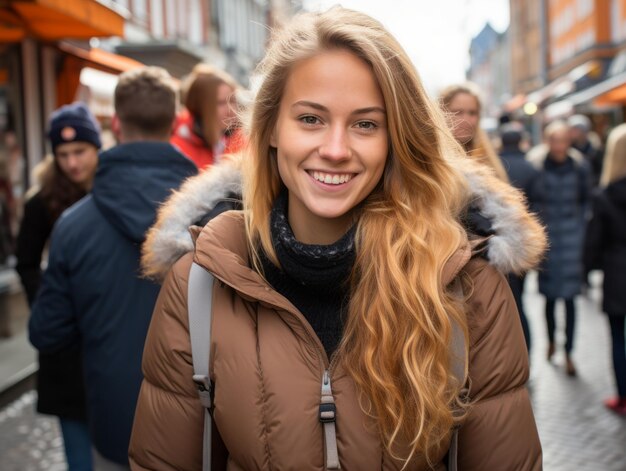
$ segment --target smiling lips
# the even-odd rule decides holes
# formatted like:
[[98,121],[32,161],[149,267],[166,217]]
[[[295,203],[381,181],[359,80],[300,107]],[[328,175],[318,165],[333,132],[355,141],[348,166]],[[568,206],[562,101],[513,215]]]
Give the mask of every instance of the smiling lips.
[[355,174],[334,174],[317,171],[310,172],[310,174],[314,179],[320,182],[327,184],[338,185],[346,183],[352,179]]

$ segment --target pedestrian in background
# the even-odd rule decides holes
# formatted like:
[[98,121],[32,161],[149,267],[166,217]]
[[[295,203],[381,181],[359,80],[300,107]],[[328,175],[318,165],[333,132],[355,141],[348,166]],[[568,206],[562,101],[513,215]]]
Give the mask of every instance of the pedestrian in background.
[[491,168],[500,179],[507,182],[507,174],[488,136],[480,126],[481,110],[481,102],[476,85],[469,83],[451,85],[442,90],[439,96],[439,100],[446,114],[449,125],[456,140],[464,149],[468,156]]
[[607,314],[611,333],[613,366],[618,396],[605,400],[605,406],[621,415],[626,416],[626,356],[625,333],[626,303],[626,124],[621,124],[611,131],[608,137],[604,165],[600,182],[600,191],[593,196],[593,215],[588,225],[585,249],[585,262],[588,269],[600,269],[604,272],[602,309]]
[[[98,163],[98,151],[101,147],[100,128],[95,118],[84,104],[79,102],[59,108],[51,114],[48,133],[53,155],[42,162],[38,170],[39,186],[32,189],[24,207],[24,211],[18,234],[16,251],[17,263],[16,268],[25,291],[29,306],[33,306],[41,282],[41,266],[43,254],[54,225],[64,211],[82,198],[91,190]],[[91,441],[89,437],[86,419],[84,386],[80,351],[77,345],[55,352],[38,352],[37,392],[37,412],[55,415],[59,417],[69,471],[91,469],[92,463]]]
[[41,289],[33,308],[29,326],[30,341],[40,351],[48,354],[75,348],[82,352],[87,401],[89,428],[95,448],[95,469],[128,469],[128,446],[137,397],[142,379],[141,362],[143,347],[159,285],[141,277],[139,268],[140,250],[146,231],[154,221],[157,207],[186,178],[197,173],[196,166],[169,143],[178,95],[169,74],[160,67],[145,67],[121,74],[114,93],[115,115],[111,124],[120,144],[102,153],[91,194],[74,206],[59,219],[52,234],[48,267],[43,277]]
[[[201,469],[203,409],[193,383],[187,307],[187,284],[192,258],[220,281],[213,286],[213,312],[210,374],[213,381],[214,469],[253,469],[425,469],[443,468],[454,425],[460,425],[458,444],[459,469],[541,469],[541,450],[525,384],[528,374],[527,355],[512,296],[503,276],[479,257],[473,257],[468,236],[458,220],[470,197],[460,168],[469,161],[448,131],[442,114],[430,102],[406,53],[381,24],[364,14],[336,7],[326,12],[303,14],[278,33],[259,69],[264,78],[253,106],[243,194],[245,211],[223,213],[208,223],[197,237],[195,251],[176,262],[163,284],[146,343],[143,383],[129,452],[133,469]],[[473,405],[467,410],[458,396],[469,375]],[[514,200],[520,195],[507,185]]]
[[[521,148],[524,132],[523,126],[516,122],[510,122],[500,127],[500,136],[502,147],[499,156],[506,171],[511,184],[524,193],[528,206],[532,209],[534,205],[534,193],[539,173],[525,158],[525,154]],[[526,273],[519,274],[509,273],[507,278],[515,299],[523,329],[527,348],[530,353],[531,346],[531,335],[524,307],[522,298]]]
[[590,170],[593,185],[597,186],[599,182],[602,169],[604,153],[600,139],[592,130],[590,119],[586,116],[581,114],[575,114],[568,118],[567,123],[570,128],[570,135],[572,147],[582,153],[586,159]]
[[197,165],[200,170],[204,169],[213,164],[224,154],[237,152],[243,146],[243,139],[238,119],[236,115],[237,104],[236,97],[237,85],[234,79],[225,72],[207,64],[202,63],[195,66],[185,83],[183,89],[183,100],[184,108],[177,117],[171,143],[176,146]]
[[548,125],[544,131],[544,137],[547,142],[543,152],[535,151],[529,159],[539,172],[536,188],[533,199],[536,208],[548,231],[549,249],[539,271],[539,291],[546,297],[545,314],[549,342],[546,359],[551,360],[556,350],[555,339],[555,314],[556,302],[560,299],[564,300],[566,314],[565,331],[566,335],[565,350],[566,364],[565,368],[568,375],[575,376],[576,370],[572,357],[574,342],[576,313],[574,299],[581,291],[584,273],[582,255],[587,214],[590,198],[591,184],[588,166],[580,154],[570,148],[571,143],[568,125],[562,121],[554,121]]

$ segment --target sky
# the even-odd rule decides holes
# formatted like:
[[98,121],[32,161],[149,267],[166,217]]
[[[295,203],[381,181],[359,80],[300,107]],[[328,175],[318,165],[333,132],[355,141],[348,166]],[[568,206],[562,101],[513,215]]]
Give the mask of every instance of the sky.
[[309,10],[322,10],[337,4],[369,14],[382,23],[400,42],[414,63],[429,93],[434,96],[446,85],[465,81],[465,71],[469,65],[469,45],[472,37],[478,34],[488,20],[497,32],[501,32],[507,28],[509,21],[509,0],[304,0],[304,7]]

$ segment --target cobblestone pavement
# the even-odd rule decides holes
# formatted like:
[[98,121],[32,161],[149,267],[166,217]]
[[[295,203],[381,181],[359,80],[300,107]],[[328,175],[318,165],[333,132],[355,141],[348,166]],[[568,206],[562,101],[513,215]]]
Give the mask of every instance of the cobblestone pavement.
[[[544,470],[549,471],[626,471],[626,419],[615,416],[603,407],[602,400],[615,393],[610,364],[610,348],[608,325],[604,316],[598,311],[599,291],[593,288],[588,296],[577,299],[578,319],[574,356],[579,375],[572,379],[565,375],[563,351],[557,352],[552,363],[546,362],[545,355],[547,346],[543,313],[543,298],[537,293],[535,276],[528,279],[525,301],[533,336],[533,346],[530,387],[536,419],[544,451]],[[62,471],[66,468],[58,425],[54,418],[38,415],[34,411],[35,393],[31,391],[0,412],[0,471]],[[557,310],[557,322],[561,320],[562,310]],[[557,343],[562,344],[565,339],[557,337]]]
[[[599,311],[601,294],[598,288],[591,288],[587,296],[579,296],[576,301],[577,319],[573,356],[578,372],[577,378],[567,377],[564,370],[564,309],[562,305],[557,307],[557,332],[556,343],[561,346],[551,363],[546,362],[547,342],[543,297],[537,293],[536,278],[532,273],[527,281],[524,299],[532,333],[531,377],[529,385],[536,419],[544,453],[544,470],[549,471],[626,471],[626,420],[605,409],[602,402],[605,398],[616,394],[612,369],[610,333],[606,316]],[[592,284],[598,286],[602,280],[594,275]]]
[[26,393],[7,407],[0,411],[0,470],[7,471],[63,471],[67,469],[58,422],[54,417],[39,415],[34,412],[36,394],[33,390]]

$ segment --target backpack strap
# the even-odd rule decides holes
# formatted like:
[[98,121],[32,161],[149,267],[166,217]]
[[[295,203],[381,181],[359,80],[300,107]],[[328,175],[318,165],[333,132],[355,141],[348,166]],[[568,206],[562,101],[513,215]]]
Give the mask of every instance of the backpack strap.
[[[461,328],[457,322],[452,322],[452,335],[450,349],[452,373],[458,379],[460,383],[463,383],[465,375],[466,351],[466,346],[465,337]],[[448,471],[457,471],[458,467],[458,433],[460,426],[458,424],[453,427],[450,445],[448,452]],[[457,276],[452,284],[452,291],[454,295],[462,299],[464,295],[461,280]]]
[[214,278],[207,270],[194,262],[190,269],[188,284],[188,306],[189,326],[194,374],[192,379],[197,386],[200,400],[205,409],[204,420],[203,459],[203,471],[211,471],[211,431],[212,423],[210,414],[212,405],[211,400],[213,388],[209,375],[212,308],[212,301]]
[[[195,262],[191,265],[188,283],[188,305],[189,327],[194,372],[193,379],[197,386],[200,400],[205,409],[204,422],[203,455],[203,471],[211,471],[211,430],[212,420],[211,415],[213,386],[209,377],[212,304],[214,277],[206,270]],[[328,410],[320,406],[320,419],[323,423],[325,431],[325,445],[326,463],[329,469],[340,469],[336,448],[336,442],[334,426],[335,413],[329,379],[326,371],[322,387],[322,402]],[[465,338],[461,329],[457,323],[452,323],[452,330],[451,350],[453,375],[462,382],[464,378],[466,354]],[[458,425],[453,428],[450,446],[448,453],[448,471],[457,471],[458,435]],[[462,297],[463,293],[461,282],[458,278],[453,282],[453,291],[457,296]]]

